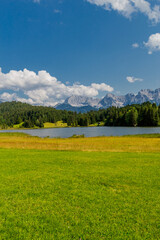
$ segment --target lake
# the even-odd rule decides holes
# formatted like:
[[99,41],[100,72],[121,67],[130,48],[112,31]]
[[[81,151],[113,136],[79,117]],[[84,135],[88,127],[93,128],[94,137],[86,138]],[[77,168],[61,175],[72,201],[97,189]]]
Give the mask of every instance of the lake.
[[81,135],[83,134],[87,137],[106,136],[119,136],[128,135],[143,134],[160,133],[160,127],[113,127],[74,127],[72,128],[58,128],[42,129],[38,129],[18,130],[4,130],[0,131],[1,132],[21,132],[29,134],[33,136],[43,137],[58,138],[56,137],[67,138],[73,136],[73,134]]

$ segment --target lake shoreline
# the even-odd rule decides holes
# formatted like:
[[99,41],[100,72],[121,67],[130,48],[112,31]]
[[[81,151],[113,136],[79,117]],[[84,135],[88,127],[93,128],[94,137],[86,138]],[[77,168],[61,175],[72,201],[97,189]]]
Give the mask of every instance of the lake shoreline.
[[142,128],[146,129],[147,128],[160,128],[160,126],[68,126],[62,127],[56,126],[58,127],[44,127],[40,128],[36,127],[30,128],[11,128],[1,129],[0,127],[0,131],[5,131],[20,130],[34,130],[49,129],[64,129],[79,128],[99,128],[104,127],[109,128],[107,127],[112,128],[134,128],[132,129]]
[[19,132],[26,133],[33,136],[36,136],[44,138],[44,137],[55,138],[67,138],[78,135],[76,136],[93,137],[98,137],[103,136],[101,137],[108,136],[121,136],[145,134],[160,134],[160,127],[112,127],[103,126],[99,127],[65,127],[59,128],[61,127],[48,128],[44,128],[24,129],[6,129],[0,130],[0,132],[4,133],[7,132],[12,132],[10,133]]

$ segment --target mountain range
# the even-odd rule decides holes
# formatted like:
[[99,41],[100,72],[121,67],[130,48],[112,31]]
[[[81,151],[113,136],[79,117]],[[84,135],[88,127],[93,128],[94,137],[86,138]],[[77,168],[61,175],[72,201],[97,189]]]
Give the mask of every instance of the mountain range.
[[156,103],[158,106],[160,103],[160,88],[153,90],[148,89],[139,91],[138,94],[129,93],[125,95],[119,96],[109,93],[103,98],[101,99],[82,96],[72,96],[68,98],[64,101],[64,103],[56,105],[55,107],[56,109],[72,111],[81,112],[87,112],[91,110],[97,110],[101,108],[106,108],[114,106],[117,107],[123,107],[127,105],[136,104],[141,104],[148,101],[152,103]]

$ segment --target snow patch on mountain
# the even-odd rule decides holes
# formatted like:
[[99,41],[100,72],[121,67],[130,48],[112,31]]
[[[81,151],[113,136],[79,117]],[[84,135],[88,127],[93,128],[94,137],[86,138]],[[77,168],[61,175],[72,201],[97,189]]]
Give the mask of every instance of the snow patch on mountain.
[[141,104],[148,101],[152,103],[156,103],[158,106],[160,103],[160,88],[159,88],[155,90],[153,90],[147,89],[139,91],[138,94],[129,93],[123,96],[119,96],[109,93],[103,98],[101,99],[88,97],[82,96],[72,96],[66,99],[65,102],[56,106],[57,109],[68,110],[80,112],[86,112],[90,110],[94,110],[102,108],[106,108],[114,106],[117,107],[123,107],[127,105],[136,104]]

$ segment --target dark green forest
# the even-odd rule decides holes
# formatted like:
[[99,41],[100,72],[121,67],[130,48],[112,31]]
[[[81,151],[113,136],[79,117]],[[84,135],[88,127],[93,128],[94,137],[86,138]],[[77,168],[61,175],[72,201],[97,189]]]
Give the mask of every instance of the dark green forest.
[[38,127],[43,128],[45,122],[55,123],[58,121],[62,121],[69,126],[80,126],[98,125],[103,122],[105,126],[159,126],[160,122],[160,106],[158,106],[154,103],[152,104],[148,102],[138,105],[139,104],[124,107],[120,108],[115,107],[111,107],[107,109],[102,109],[95,111],[91,111],[87,113],[78,113],[70,111],[62,110],[57,110],[51,107],[37,106],[33,106],[25,103],[17,102],[5,102],[0,104],[0,127],[4,129],[10,127],[12,127],[16,124],[24,123],[21,126],[25,128],[29,128]]

